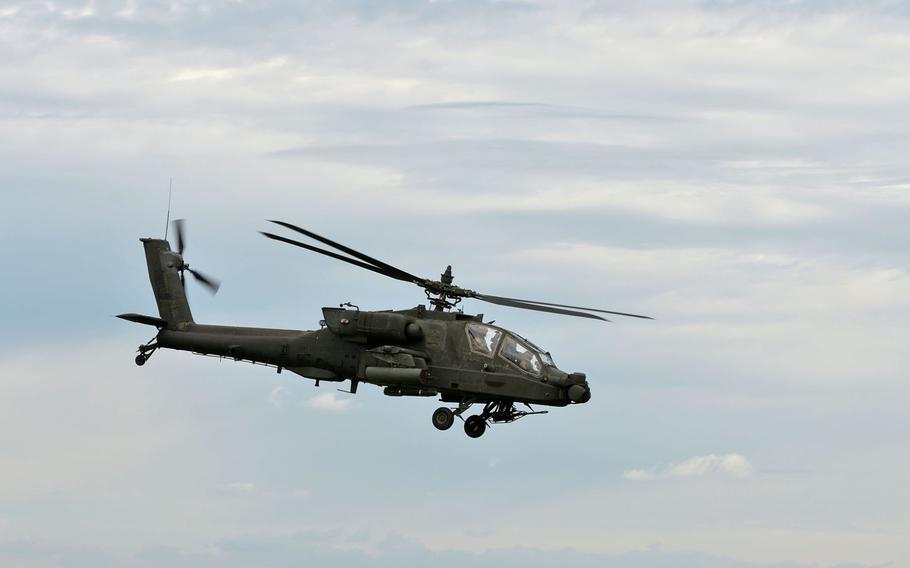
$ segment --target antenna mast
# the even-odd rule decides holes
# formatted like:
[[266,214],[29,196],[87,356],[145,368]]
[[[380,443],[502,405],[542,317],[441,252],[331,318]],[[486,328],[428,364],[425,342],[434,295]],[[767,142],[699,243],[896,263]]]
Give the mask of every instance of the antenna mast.
[[168,233],[169,221],[171,207],[172,185],[172,176],[169,179],[169,193],[167,213],[166,222],[166,227],[164,239],[167,240]]

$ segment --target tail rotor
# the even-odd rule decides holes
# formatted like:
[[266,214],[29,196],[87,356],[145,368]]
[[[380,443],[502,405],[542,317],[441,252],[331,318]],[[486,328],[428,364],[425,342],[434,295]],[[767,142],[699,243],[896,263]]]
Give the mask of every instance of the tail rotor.
[[180,260],[180,266],[177,268],[180,274],[181,283],[185,285],[185,281],[184,272],[188,272],[193,276],[195,280],[205,288],[212,294],[216,294],[220,287],[220,281],[213,277],[204,274],[190,267],[183,259],[183,254],[186,246],[185,229],[185,219],[178,219],[173,221],[173,225],[176,236],[176,253]]

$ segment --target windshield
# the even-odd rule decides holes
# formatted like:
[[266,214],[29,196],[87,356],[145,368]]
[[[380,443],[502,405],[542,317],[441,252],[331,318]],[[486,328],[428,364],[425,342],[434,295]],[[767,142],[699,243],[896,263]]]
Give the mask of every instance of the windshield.
[[555,367],[555,364],[549,352],[542,352],[541,351],[540,356],[544,364],[551,367]]
[[528,345],[520,341],[511,335],[506,335],[502,342],[502,346],[500,350],[500,356],[518,367],[524,371],[536,375],[540,375],[542,368],[541,361],[536,352]]
[[542,349],[530,340],[524,339],[539,355],[545,365],[556,367],[549,352]]

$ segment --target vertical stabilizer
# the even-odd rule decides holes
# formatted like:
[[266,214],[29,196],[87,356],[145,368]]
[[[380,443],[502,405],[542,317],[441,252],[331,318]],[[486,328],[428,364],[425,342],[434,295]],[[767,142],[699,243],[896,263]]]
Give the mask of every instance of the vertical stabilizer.
[[175,328],[182,323],[191,323],[193,320],[183,284],[180,277],[179,268],[183,265],[183,261],[179,255],[170,249],[169,243],[164,239],[141,239],[144,246],[151,285],[155,296],[161,318],[165,320],[169,329]]

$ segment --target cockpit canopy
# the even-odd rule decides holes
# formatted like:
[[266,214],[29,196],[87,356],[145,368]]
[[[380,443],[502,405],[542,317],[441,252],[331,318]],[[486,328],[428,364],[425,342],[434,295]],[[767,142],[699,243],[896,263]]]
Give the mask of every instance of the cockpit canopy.
[[555,366],[549,354],[528,341],[502,329],[479,323],[468,323],[465,327],[470,347],[472,351],[486,357],[492,358],[496,355],[521,370],[535,376],[541,375],[544,365]]

